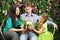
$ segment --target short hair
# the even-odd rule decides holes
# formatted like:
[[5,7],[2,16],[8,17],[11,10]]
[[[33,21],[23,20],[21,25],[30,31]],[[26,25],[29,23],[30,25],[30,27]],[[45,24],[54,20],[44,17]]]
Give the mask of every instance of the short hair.
[[24,6],[24,8],[29,7],[33,8],[32,7],[32,6],[28,4]]

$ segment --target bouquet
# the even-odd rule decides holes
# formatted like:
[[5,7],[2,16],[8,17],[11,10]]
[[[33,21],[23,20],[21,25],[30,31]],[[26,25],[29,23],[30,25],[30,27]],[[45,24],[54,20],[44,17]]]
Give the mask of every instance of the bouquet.
[[34,24],[31,20],[22,19],[21,24],[21,26],[19,27],[26,29],[30,28],[35,25]]
[[26,21],[27,20],[23,19],[22,18],[20,26],[21,28],[25,28]]

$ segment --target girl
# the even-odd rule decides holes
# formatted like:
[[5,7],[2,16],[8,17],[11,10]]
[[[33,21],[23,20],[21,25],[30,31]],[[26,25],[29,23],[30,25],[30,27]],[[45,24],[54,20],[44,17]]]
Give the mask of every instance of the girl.
[[[41,21],[37,22],[38,27],[37,30],[33,27],[32,26],[32,30],[38,34],[38,40],[53,40],[53,34],[52,33],[48,31],[47,25],[48,15],[47,14],[43,14],[40,16],[40,20]],[[54,22],[53,24],[54,28],[56,26],[57,28],[57,26]]]

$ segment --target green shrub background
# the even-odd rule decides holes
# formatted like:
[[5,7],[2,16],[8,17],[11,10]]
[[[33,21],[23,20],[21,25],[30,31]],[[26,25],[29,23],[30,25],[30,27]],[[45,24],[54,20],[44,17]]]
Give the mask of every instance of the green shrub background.
[[[54,36],[54,40],[60,40],[60,29],[59,31],[60,27],[60,2],[57,0],[22,0],[22,4],[28,4],[28,2],[32,2],[37,8],[37,10],[36,14],[40,15],[42,13],[38,12],[41,10],[45,10],[43,11],[46,12],[49,16],[50,17],[52,18],[54,22],[58,25],[58,31],[57,29]],[[8,13],[10,6],[12,0],[1,0],[2,6],[0,6],[0,26],[2,22],[5,17],[5,13],[4,15],[2,11],[4,10],[7,10]],[[21,11],[21,13],[25,12],[22,10],[25,8],[22,8]],[[0,35],[0,40],[4,40],[3,39]],[[13,0],[13,2],[17,2],[17,0]],[[53,5],[50,5],[50,1],[52,4]],[[4,3],[5,1],[6,3],[7,4]],[[48,7],[52,6],[51,7],[51,8]]]

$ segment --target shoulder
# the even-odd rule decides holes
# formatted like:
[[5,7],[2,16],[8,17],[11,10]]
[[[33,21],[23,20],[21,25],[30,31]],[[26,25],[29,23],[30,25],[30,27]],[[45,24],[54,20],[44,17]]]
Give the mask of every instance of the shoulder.
[[39,16],[38,15],[33,13],[32,15],[37,18],[39,18]]
[[21,16],[25,16],[27,14],[25,13],[23,14],[21,14]]
[[33,17],[38,19],[39,21],[39,16],[38,15],[33,13]]
[[31,13],[35,16],[39,16],[37,14]]
[[6,21],[6,26],[12,26],[12,18],[10,17],[8,17]]
[[13,19],[10,17],[9,17],[5,20],[9,22]]

